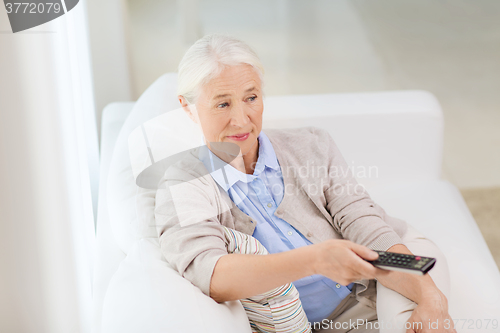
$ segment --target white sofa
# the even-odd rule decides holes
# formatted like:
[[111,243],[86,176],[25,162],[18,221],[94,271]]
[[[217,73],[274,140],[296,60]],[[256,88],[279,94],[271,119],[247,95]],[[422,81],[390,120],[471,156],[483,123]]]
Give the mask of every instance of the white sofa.
[[[392,92],[283,96],[265,98],[264,128],[289,128],[307,126],[323,127],[329,131],[341,150],[348,164],[358,171],[358,181],[366,186],[373,199],[391,215],[405,220],[432,239],[442,250],[447,257],[451,275],[450,315],[458,321],[459,332],[496,332],[493,320],[500,321],[500,274],[479,230],[456,187],[440,178],[443,140],[443,116],[438,102],[430,93],[422,91],[396,91]],[[174,92],[176,76],[172,73],[161,76],[136,102],[122,102],[109,104],[103,111],[101,149],[101,173],[97,227],[98,246],[93,288],[95,311],[93,332],[111,333],[120,332],[251,332],[243,309],[238,301],[219,304],[203,294],[199,289],[178,275],[162,258],[154,232],[141,225],[142,220],[151,219],[151,212],[141,212],[143,204],[134,197],[138,194],[130,167],[127,142],[130,133],[145,121],[178,107]],[[151,195],[145,200],[154,200]]]

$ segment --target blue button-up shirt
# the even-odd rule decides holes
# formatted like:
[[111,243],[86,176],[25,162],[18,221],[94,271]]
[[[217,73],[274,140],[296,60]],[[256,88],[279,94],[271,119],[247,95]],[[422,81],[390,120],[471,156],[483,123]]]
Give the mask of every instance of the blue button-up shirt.
[[[289,223],[274,215],[284,196],[284,185],[280,166],[271,143],[266,135],[261,131],[258,137],[259,145],[258,160],[252,175],[241,172],[229,164],[225,163],[208,149],[208,154],[200,158],[215,180],[228,194],[231,199],[238,207],[242,211],[257,221],[253,236],[260,241],[269,253],[277,253],[313,244]],[[351,293],[353,283],[346,287],[341,285],[322,275],[317,274],[302,278],[293,282],[298,291],[303,308],[310,322],[319,322],[328,317],[343,299]],[[215,170],[215,166],[223,166],[223,170]]]

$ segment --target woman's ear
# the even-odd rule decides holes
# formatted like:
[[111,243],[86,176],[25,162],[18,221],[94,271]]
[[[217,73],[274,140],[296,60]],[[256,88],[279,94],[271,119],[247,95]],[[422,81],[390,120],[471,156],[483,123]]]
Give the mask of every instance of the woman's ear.
[[181,94],[180,96],[179,94],[178,99],[183,109],[191,119],[194,122],[198,124],[198,116],[196,110],[196,106],[192,104],[189,104],[185,98]]

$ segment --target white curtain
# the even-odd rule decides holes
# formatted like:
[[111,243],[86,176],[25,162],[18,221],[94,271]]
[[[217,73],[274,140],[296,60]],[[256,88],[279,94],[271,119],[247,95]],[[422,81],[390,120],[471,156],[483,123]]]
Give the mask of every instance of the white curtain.
[[14,34],[8,33],[10,29],[5,11],[0,12],[0,130],[0,332],[46,332],[51,333],[90,332],[92,297],[91,283],[95,243],[94,222],[97,198],[99,158],[90,62],[85,1],[81,1],[74,9],[55,20],[27,31]]

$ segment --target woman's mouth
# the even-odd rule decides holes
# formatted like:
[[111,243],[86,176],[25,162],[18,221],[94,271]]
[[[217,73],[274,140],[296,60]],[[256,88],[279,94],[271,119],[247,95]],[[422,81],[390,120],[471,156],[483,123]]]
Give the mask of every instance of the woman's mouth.
[[243,133],[243,134],[231,136],[228,136],[229,139],[237,141],[242,141],[246,140],[249,136],[250,133]]

